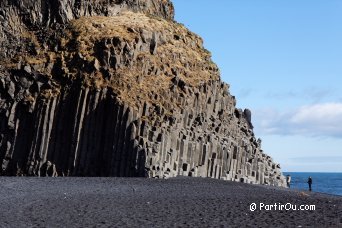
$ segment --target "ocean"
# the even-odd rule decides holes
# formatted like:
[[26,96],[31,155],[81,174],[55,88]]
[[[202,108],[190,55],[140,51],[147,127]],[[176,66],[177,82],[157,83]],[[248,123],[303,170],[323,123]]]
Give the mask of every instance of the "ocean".
[[286,175],[290,175],[291,177],[291,188],[294,189],[304,190],[308,190],[308,186],[307,181],[309,176],[313,177],[312,178],[312,191],[317,192],[326,193],[336,195],[341,195],[342,197],[342,173],[320,173],[298,172],[285,172],[283,173],[286,177]]

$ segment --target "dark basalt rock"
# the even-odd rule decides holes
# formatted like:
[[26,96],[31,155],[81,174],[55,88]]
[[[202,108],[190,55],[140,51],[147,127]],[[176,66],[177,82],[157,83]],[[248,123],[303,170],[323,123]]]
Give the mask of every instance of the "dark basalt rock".
[[211,60],[209,52],[205,50],[200,37],[173,21],[173,5],[167,0],[80,1],[76,0],[28,1],[2,1],[0,11],[0,175],[64,176],[132,176],[165,178],[179,175],[209,177],[221,179],[284,186],[285,182],[278,165],[261,150],[261,144],[254,136],[250,110],[237,110],[235,98],[228,93],[229,86],[221,81],[217,67]]

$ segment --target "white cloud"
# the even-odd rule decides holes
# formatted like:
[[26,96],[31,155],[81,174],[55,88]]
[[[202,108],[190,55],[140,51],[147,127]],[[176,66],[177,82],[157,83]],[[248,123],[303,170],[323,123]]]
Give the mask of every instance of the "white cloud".
[[252,94],[253,90],[254,89],[248,88],[242,88],[244,89],[240,89],[238,92],[237,96],[239,99],[243,99],[247,98]]
[[319,157],[297,157],[291,158],[292,161],[297,162],[300,164],[307,163],[313,163],[318,164],[327,163],[332,164],[337,163],[341,164],[342,160],[342,157],[340,156],[328,156],[322,157],[323,156]]
[[256,126],[256,130],[261,133],[268,134],[293,135],[298,135],[318,137],[342,137],[342,103],[325,103],[323,104],[319,104],[304,106],[301,107],[292,111],[281,113],[274,110],[262,110],[256,111],[254,125]]
[[291,100],[300,98],[314,102],[314,103],[321,102],[332,97],[335,97],[338,90],[334,88],[323,88],[312,87],[303,89],[299,90],[281,91],[270,91],[266,93],[265,93],[264,97],[268,99],[270,98],[277,99],[282,99]]

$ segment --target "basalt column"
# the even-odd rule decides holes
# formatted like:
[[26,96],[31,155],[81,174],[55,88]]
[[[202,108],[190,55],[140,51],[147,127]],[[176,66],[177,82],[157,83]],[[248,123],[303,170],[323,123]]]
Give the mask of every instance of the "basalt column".
[[229,85],[221,81],[218,68],[212,61],[210,54],[204,47],[201,38],[173,20],[174,12],[172,4],[169,0],[79,1],[30,1],[4,1],[0,3],[0,175],[55,176],[126,176],[165,178],[179,176],[207,177],[242,182],[286,186],[279,167],[261,148],[261,140],[257,140],[253,132],[252,115],[248,109],[243,110],[236,107],[235,97],[229,93]]

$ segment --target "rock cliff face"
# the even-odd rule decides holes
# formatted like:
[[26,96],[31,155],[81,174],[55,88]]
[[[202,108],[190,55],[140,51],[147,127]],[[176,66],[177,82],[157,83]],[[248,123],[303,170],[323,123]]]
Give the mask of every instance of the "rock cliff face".
[[179,175],[208,177],[245,182],[284,186],[285,182],[278,165],[261,150],[261,141],[254,137],[250,111],[237,109],[235,99],[229,92],[229,86],[220,81],[219,70],[211,60],[209,51],[203,49],[202,39],[173,20],[173,5],[167,0],[54,0],[46,1],[1,1],[0,17],[0,175],[71,176],[133,176],[166,178]]

